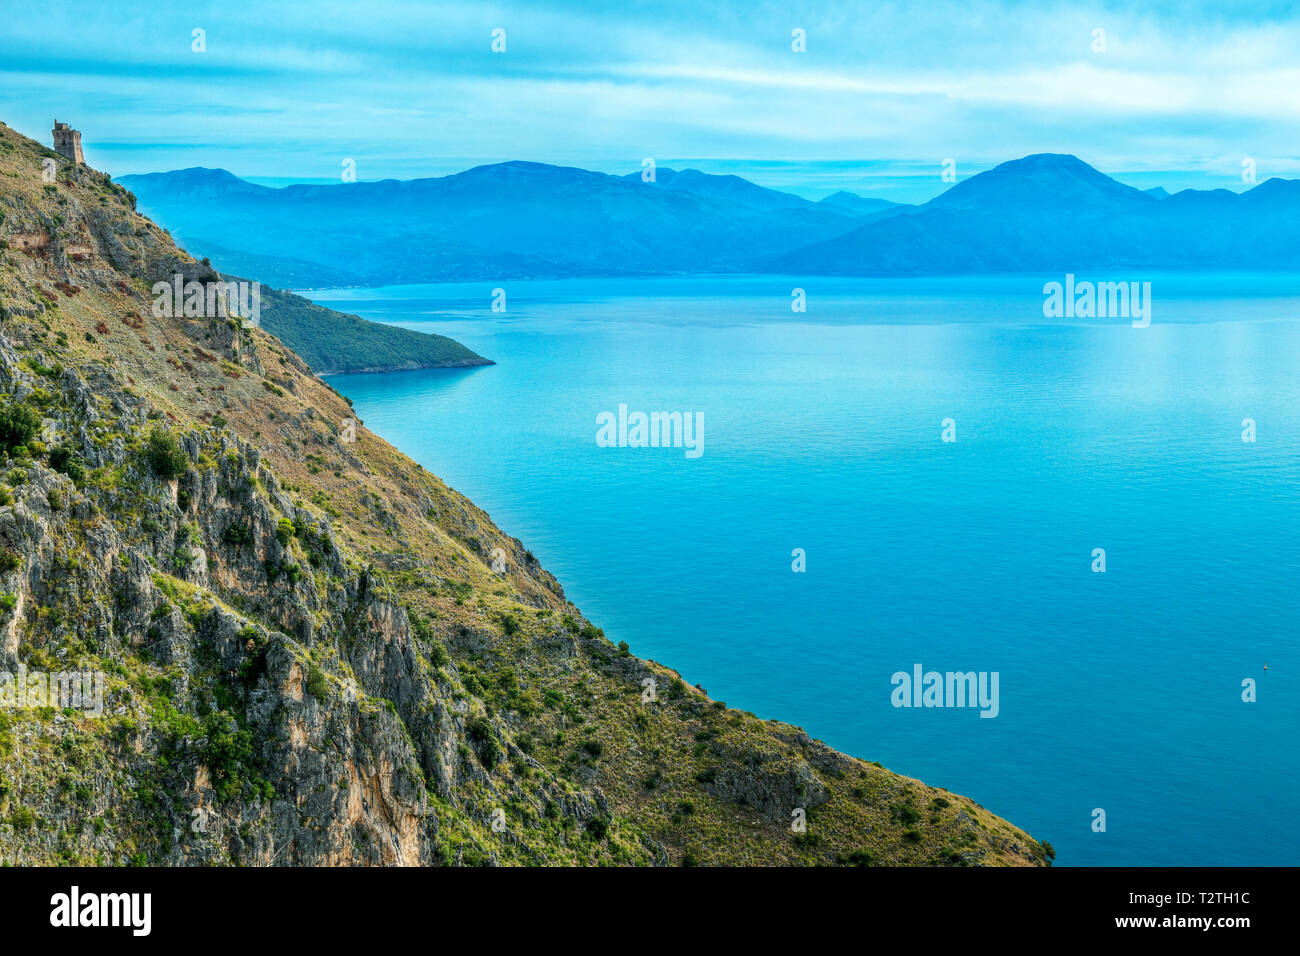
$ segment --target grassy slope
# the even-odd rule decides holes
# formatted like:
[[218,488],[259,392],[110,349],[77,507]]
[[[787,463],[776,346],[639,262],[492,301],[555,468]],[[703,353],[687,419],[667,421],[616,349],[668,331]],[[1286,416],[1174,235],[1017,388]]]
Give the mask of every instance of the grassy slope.
[[[38,367],[109,368],[120,383],[177,428],[234,432],[260,449],[262,466],[301,506],[327,518],[350,569],[370,568],[370,581],[428,625],[418,642],[422,662],[446,650],[451,659],[435,672],[438,694],[487,717],[513,757],[485,768],[492,789],[522,798],[546,784],[574,794],[602,794],[608,802],[609,834],[577,841],[536,818],[515,841],[497,838],[487,823],[492,799],[478,787],[441,795],[437,805],[446,832],[488,848],[503,862],[658,862],[737,864],[821,864],[825,863],[1043,865],[1043,845],[968,799],[827,749],[794,727],[724,707],[663,666],[620,651],[588,622],[518,542],[502,534],[484,513],[377,436],[360,427],[355,444],[339,445],[337,424],[352,414],[347,402],[262,330],[243,333],[260,354],[264,375],[218,362],[194,361],[195,344],[177,322],[150,317],[147,281],[139,276],[94,283],[80,274],[75,295],[53,291],[60,278],[50,258],[0,250],[0,301],[47,305],[31,319],[6,318],[0,331]],[[82,209],[106,209],[146,244],[164,249],[171,243],[162,231],[131,211],[123,196],[91,176],[70,183],[63,163],[57,188],[43,188],[38,173],[44,148],[0,126],[0,239],[13,234],[38,211],[66,244],[82,227],[65,202],[72,195]],[[789,807],[741,800],[722,783],[733,777],[776,792],[794,780],[794,789],[825,789],[826,799],[808,813],[808,833],[791,833]],[[130,694],[149,698],[160,671],[135,657],[118,662]],[[35,718],[20,714],[0,720],[0,776],[19,739],[41,739],[19,725]],[[106,808],[126,844],[148,845],[130,832],[133,808]],[[0,844],[17,811],[0,793]],[[649,675],[658,680],[659,702],[642,704],[642,681]],[[83,760],[96,766],[109,759],[103,742],[89,746]],[[498,547],[509,556],[505,574],[492,573],[489,554]],[[25,632],[28,645],[50,640],[39,619]],[[202,595],[204,602],[235,600],[234,592]],[[98,740],[92,721],[79,721],[78,730]],[[64,860],[115,862],[74,852]],[[336,676],[325,654],[319,658],[329,680]],[[105,263],[95,256],[85,268],[104,270]]]
[[483,365],[492,363],[448,337],[371,322],[353,314],[344,314],[315,304],[290,292],[275,290],[262,285],[260,325],[282,341],[319,374]]

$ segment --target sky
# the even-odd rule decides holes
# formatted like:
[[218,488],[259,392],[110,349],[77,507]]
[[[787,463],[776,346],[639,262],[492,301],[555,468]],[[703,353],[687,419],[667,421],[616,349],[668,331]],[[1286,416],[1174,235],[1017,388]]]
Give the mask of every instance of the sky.
[[[945,159],[960,178],[1033,152],[1067,152],[1137,187],[1244,189],[1243,161],[1253,162],[1256,179],[1300,176],[1300,4],[937,2],[692,2],[476,3],[346,0],[223,2],[0,0],[0,121],[48,144],[54,118],[82,129],[87,162],[116,176],[195,166],[220,167],[265,184],[338,181],[350,159],[360,180],[447,175],[478,164],[520,159],[626,173],[653,157],[658,165],[739,175],[815,199],[840,189],[905,202],[923,201],[942,191]],[[504,52],[492,51],[494,29],[504,31]],[[793,50],[795,29],[803,31],[805,52]]]

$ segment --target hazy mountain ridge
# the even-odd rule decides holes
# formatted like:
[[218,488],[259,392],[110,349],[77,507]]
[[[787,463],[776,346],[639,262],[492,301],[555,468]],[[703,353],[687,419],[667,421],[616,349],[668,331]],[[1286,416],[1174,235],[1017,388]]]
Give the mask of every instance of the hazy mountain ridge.
[[1300,182],[1274,179],[1245,192],[1185,190],[1171,197],[1123,185],[1073,156],[1037,153],[966,178],[919,207],[839,192],[816,203],[735,177],[659,167],[651,183],[635,172],[622,177],[525,161],[482,166],[443,178],[328,185],[298,185],[274,189],[245,182],[222,170],[191,169],[122,179],[157,217],[219,263],[238,254],[241,269],[256,263],[270,277],[294,275],[296,285],[331,285],[349,277],[362,284],[455,280],[697,273],[775,272],[799,274],[894,275],[1043,271],[1101,268],[1286,270],[1300,267]]
[[841,190],[820,200],[818,204],[841,208],[858,215],[873,214],[893,209],[900,211],[905,208],[909,208],[910,204],[901,204],[889,200],[873,197],[864,197],[847,191]]
[[[317,263],[325,276],[345,272],[368,284],[452,280],[750,271],[769,258],[810,242],[841,235],[867,219],[849,210],[766,189],[742,179],[660,168],[655,182],[536,163],[512,162],[480,167],[442,178],[329,185],[298,185],[274,189],[245,183],[225,171],[197,169],[122,178],[121,182],[138,193],[142,209],[164,223],[195,250],[221,264],[226,251],[240,252],[242,270],[260,262],[257,272],[278,284],[285,271],[275,258]],[[298,267],[299,281],[310,272]]]
[[932,200],[910,211],[773,259],[766,265],[772,272],[877,276],[1023,272],[1059,273],[1088,269],[1291,271],[1300,268],[1300,181],[1272,179],[1245,192],[1185,190],[1166,199],[1123,185],[1070,155],[1038,154],[1004,164],[960,182]]
[[[154,317],[150,284],[180,271],[189,280],[214,275],[135,210],[132,196],[98,172],[57,159],[57,182],[43,183],[42,163],[52,152],[0,125],[0,642],[0,670],[97,670],[107,677],[103,717],[45,707],[0,708],[0,863],[185,865],[810,864],[1044,865],[1052,850],[968,799],[833,751],[796,728],[727,707],[662,665],[635,657],[584,618],[534,556],[479,509],[363,427],[347,438],[351,406],[272,336],[232,319]],[[794,810],[807,813],[807,832],[791,831]]]

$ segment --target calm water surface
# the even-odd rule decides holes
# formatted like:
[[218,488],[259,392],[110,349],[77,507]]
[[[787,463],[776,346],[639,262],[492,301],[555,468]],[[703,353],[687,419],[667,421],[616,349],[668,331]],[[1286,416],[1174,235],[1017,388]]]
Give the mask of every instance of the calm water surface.
[[[1300,860],[1300,715],[1297,593],[1300,588],[1300,282],[1295,277],[1153,276],[1152,325],[1135,330],[1126,319],[1045,320],[1041,278],[863,280],[766,277],[509,282],[506,313],[491,312],[492,282],[312,292],[313,300],[384,322],[449,335],[500,364],[482,369],[332,377],[366,424],[479,504],[558,576],[569,596],[615,641],[672,666],[730,705],[799,724],[836,747],[969,796],[1055,846],[1062,865],[1293,864]],[[999,672],[1000,715],[982,720],[975,709],[894,709],[890,675],[919,663],[927,669]],[[705,454],[692,461],[679,449],[600,448],[595,442],[596,415],[625,403],[631,410],[702,412]],[[807,289],[807,313],[791,313],[791,287]],[[1258,680],[1257,703],[1242,702],[1242,680]],[[792,549],[806,550],[807,572],[791,572]],[[1106,810],[1107,832],[1091,832],[1092,809]],[[1091,572],[1093,548],[1106,549],[1106,573]],[[957,442],[941,442],[941,421],[954,419]],[[1257,422],[1257,442],[1242,442],[1243,418]]]

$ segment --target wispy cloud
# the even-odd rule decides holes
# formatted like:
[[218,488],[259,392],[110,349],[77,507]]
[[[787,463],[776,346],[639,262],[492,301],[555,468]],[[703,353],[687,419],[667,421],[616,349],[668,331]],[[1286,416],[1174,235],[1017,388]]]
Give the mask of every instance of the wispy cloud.
[[[1210,4],[862,3],[502,3],[481,5],[341,0],[260,3],[241,10],[214,1],[161,10],[153,2],[10,3],[0,35],[0,108],[7,123],[45,137],[52,117],[72,119],[85,131],[88,159],[118,174],[196,164],[225,166],[247,176],[335,177],[342,158],[355,158],[361,178],[442,174],[462,163],[524,158],[630,171],[646,156],[804,163],[807,191],[845,186],[829,169],[924,170],[930,180],[943,157],[970,171],[1035,150],[1072,152],[1112,173],[1166,174],[1167,185],[1232,183],[1243,155],[1255,158],[1262,177],[1300,171],[1294,129],[1300,114],[1300,13],[1283,4],[1223,11]],[[490,33],[506,29],[507,53],[491,53]],[[806,31],[807,53],[791,51],[791,30]],[[205,30],[207,52],[191,52],[192,30]]]

